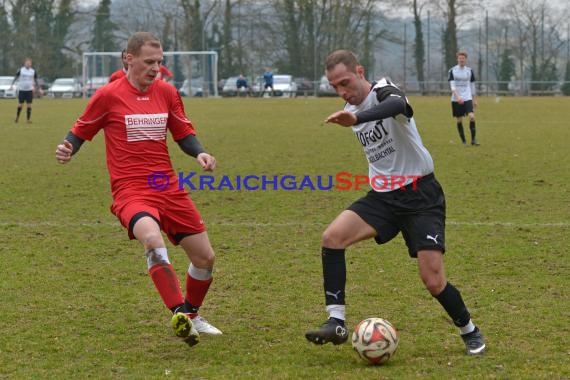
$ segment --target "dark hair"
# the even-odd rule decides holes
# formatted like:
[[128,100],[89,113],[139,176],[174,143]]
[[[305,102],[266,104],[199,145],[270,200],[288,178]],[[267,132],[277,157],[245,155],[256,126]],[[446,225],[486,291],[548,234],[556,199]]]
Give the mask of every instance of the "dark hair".
[[127,53],[137,56],[140,52],[141,48],[145,45],[149,45],[153,47],[160,48],[161,44],[159,40],[152,34],[148,32],[135,32],[129,39],[127,43],[127,47],[126,49]]
[[356,72],[356,67],[360,65],[360,64],[356,56],[352,51],[346,50],[336,50],[327,57],[325,61],[325,69],[328,71],[333,69],[337,65],[343,63],[351,72]]

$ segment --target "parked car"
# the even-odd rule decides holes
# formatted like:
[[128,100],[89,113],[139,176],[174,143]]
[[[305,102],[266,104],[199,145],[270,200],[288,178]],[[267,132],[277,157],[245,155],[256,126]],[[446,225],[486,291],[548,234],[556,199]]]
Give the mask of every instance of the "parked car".
[[[274,97],[296,97],[298,89],[297,86],[291,75],[283,74],[273,75],[273,81]],[[253,91],[256,96],[260,96],[263,94],[264,97],[270,97],[271,95],[270,91],[264,91],[264,82],[262,77],[258,77],[253,87]]]
[[276,97],[297,97],[297,85],[293,79],[292,75],[283,75],[274,75],[274,91]]
[[47,91],[51,85],[51,82],[44,78],[40,77],[41,78],[37,78],[38,85],[39,87],[39,91],[34,92],[34,97],[39,98],[40,98],[46,94],[47,94]]
[[185,79],[179,90],[180,95],[184,97],[203,97],[203,91],[202,84],[203,78],[194,78],[190,80],[189,79]]
[[109,77],[105,76],[106,77],[93,77],[87,80],[87,82],[84,87],[83,90],[87,97],[91,97],[97,90],[107,84],[109,80]]
[[74,78],[57,78],[50,87],[47,92],[48,97],[53,98],[77,98],[82,97],[82,87],[80,81]]
[[237,96],[237,81],[238,77],[236,76],[234,77],[230,77],[225,81],[222,89],[221,96],[226,97],[232,97]]
[[320,97],[333,96],[337,96],[335,89],[331,86],[327,77],[323,75],[321,78],[318,91],[316,95]]
[[303,96],[314,95],[314,82],[309,80],[308,78],[300,77],[299,78],[295,78],[294,80],[297,85],[297,96]]
[[12,87],[12,82],[14,78],[13,76],[0,76],[0,98],[15,98],[17,93],[17,83],[15,83]]

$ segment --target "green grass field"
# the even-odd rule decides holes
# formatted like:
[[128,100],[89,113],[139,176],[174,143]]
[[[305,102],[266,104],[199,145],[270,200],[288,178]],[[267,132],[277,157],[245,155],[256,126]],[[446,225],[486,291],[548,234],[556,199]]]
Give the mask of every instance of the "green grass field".
[[[0,379],[112,379],[192,378],[201,379],[570,379],[569,321],[570,241],[570,130],[568,123],[569,98],[481,98],[477,112],[480,147],[463,147],[458,142],[448,98],[411,98],[419,130],[436,163],[436,174],[446,192],[448,207],[446,274],[461,291],[475,321],[487,336],[488,352],[482,357],[466,357],[462,341],[441,307],[422,286],[415,261],[409,258],[401,236],[384,246],[365,241],[348,250],[347,312],[350,328],[365,317],[378,316],[392,321],[400,332],[400,345],[394,358],[381,367],[368,366],[359,360],[350,345],[317,347],[305,341],[304,331],[325,321],[319,237],[326,226],[342,209],[366,191],[295,191],[197,190],[192,194],[206,222],[217,257],[215,280],[201,313],[225,333],[220,337],[203,337],[201,344],[190,349],[172,335],[166,310],[147,275],[143,249],[128,237],[109,210],[111,202],[102,135],[84,146],[68,166],[56,164],[54,150],[85,106],[84,100],[39,100],[34,103],[33,124],[13,124],[17,101],[0,100],[0,261]],[[342,106],[340,99],[189,99],[185,105],[203,143],[218,159],[217,177],[243,175],[333,175],[340,171],[368,174],[361,147],[348,128],[321,124],[326,115]],[[199,170],[195,162],[170,143],[175,170],[187,173]],[[181,277],[189,264],[181,249],[169,246],[169,256]]]

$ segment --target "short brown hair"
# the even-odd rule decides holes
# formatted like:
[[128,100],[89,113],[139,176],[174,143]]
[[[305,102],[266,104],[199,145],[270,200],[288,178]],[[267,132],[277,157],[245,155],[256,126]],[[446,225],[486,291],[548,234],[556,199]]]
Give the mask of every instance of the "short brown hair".
[[468,55],[466,51],[462,50],[461,50],[456,53],[456,57],[460,56],[461,55],[465,56],[465,58],[468,58]]
[[325,69],[328,71],[333,69],[337,65],[343,63],[351,72],[356,72],[356,67],[360,65],[360,64],[356,56],[352,51],[346,50],[337,50],[328,55],[325,61]]
[[148,32],[135,32],[128,40],[127,45],[126,52],[137,57],[141,50],[142,46],[149,45],[153,47],[160,48],[161,44],[159,40],[152,34]]

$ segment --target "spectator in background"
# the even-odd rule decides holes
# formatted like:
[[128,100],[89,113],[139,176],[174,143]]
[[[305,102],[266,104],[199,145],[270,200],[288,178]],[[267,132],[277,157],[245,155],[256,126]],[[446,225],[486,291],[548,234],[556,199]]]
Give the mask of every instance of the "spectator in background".
[[270,89],[271,91],[271,95],[274,96],[274,89],[273,72],[268,68],[267,68],[263,75],[264,84],[264,88],[261,94],[261,97],[263,97],[266,91],[266,90]]
[[37,81],[37,72],[32,67],[32,62],[31,58],[26,58],[24,62],[24,66],[19,69],[12,82],[11,89],[19,78],[18,85],[18,98],[17,115],[15,119],[15,123],[18,123],[21,111],[23,107],[23,103],[26,102],[27,110],[27,123],[31,123],[31,116],[33,96],[35,91],[41,91]]
[[247,79],[242,75],[244,74],[240,74],[236,82],[237,92],[237,96],[241,96],[242,93],[249,97],[250,94],[250,88],[247,82]]
[[110,77],[109,78],[109,83],[126,76],[128,69],[128,65],[126,59],[126,49],[123,49],[121,53],[121,57],[123,66],[123,68],[119,69],[112,73]]

